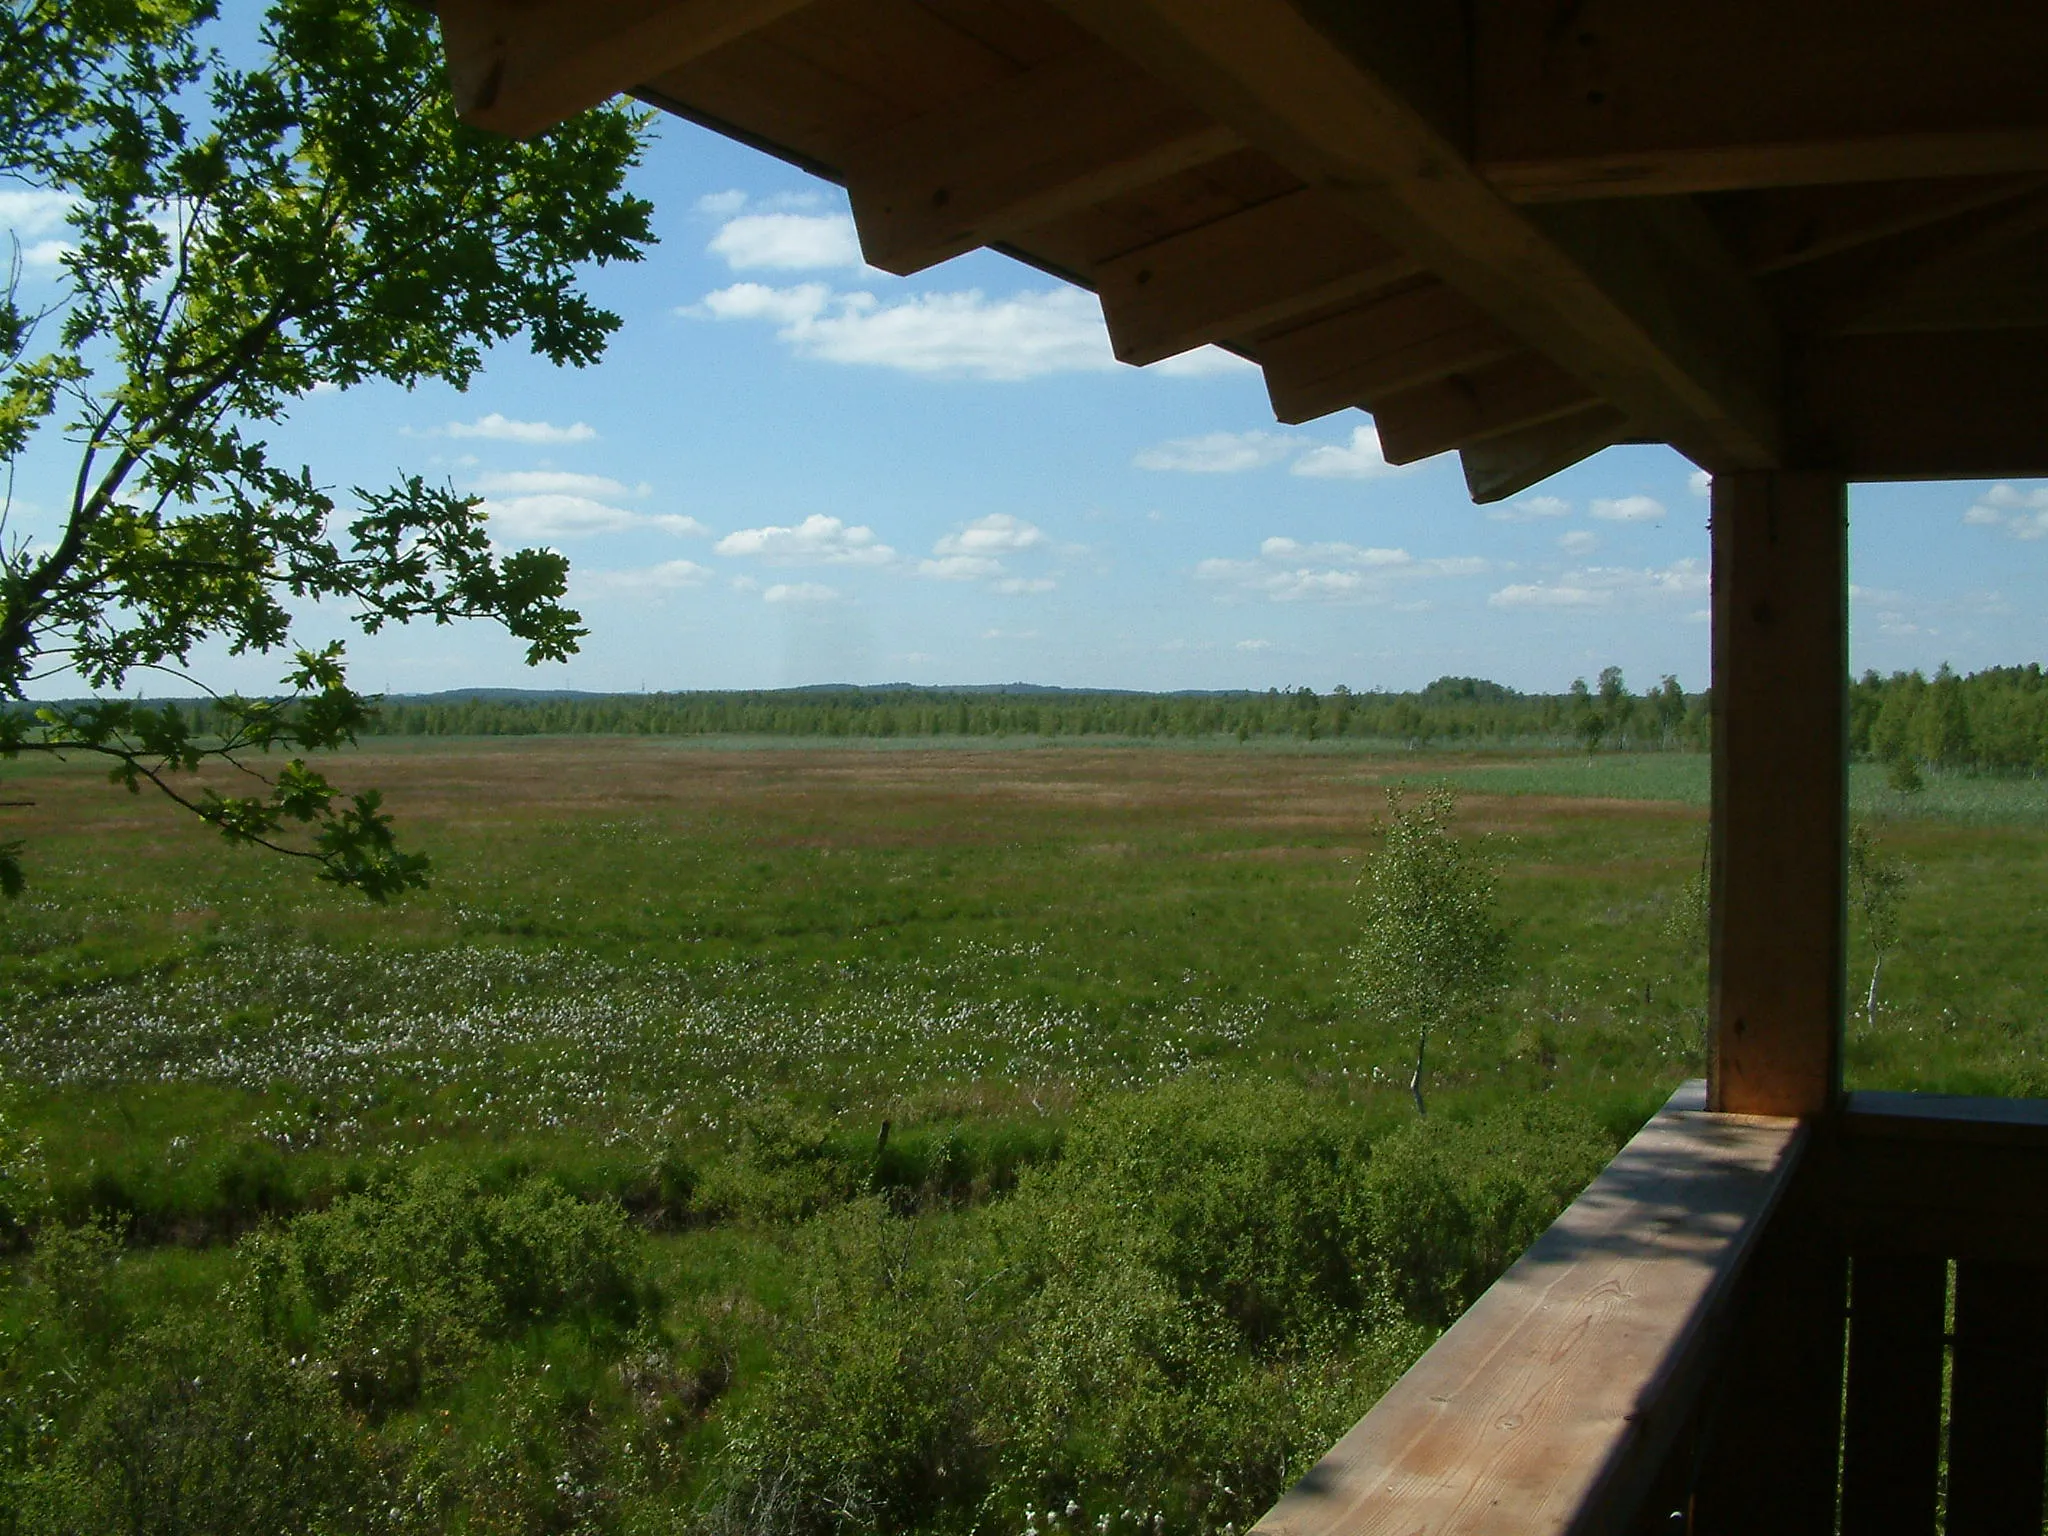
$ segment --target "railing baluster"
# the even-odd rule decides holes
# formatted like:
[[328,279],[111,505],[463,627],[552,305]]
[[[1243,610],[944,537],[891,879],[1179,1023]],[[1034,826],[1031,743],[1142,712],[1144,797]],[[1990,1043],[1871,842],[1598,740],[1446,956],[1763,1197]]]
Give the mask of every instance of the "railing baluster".
[[1934,1536],[1941,1424],[1947,1262],[1939,1258],[1857,1255],[1852,1262],[1841,1536]]
[[1958,1263],[1950,1420],[1947,1536],[2041,1536],[2043,1518],[2044,1459],[2048,1459],[2048,1271],[2025,1265],[1966,1260]]

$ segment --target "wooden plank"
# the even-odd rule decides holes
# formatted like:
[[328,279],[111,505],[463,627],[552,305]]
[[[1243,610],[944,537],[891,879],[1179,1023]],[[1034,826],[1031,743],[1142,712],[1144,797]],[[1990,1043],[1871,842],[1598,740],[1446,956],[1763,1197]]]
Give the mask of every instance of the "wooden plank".
[[1382,450],[1389,463],[1406,464],[1458,447],[1582,413],[1601,404],[1580,383],[1539,353],[1524,351],[1500,361],[1367,402],[1378,429]]
[[1702,1114],[1699,1085],[1687,1085],[1562,1216],[1255,1528],[1266,1536],[1368,1536],[1373,1533],[1582,1532],[1619,1530],[1651,1484],[1697,1398],[1700,1381],[1750,1255],[1799,1162],[1807,1132],[1793,1121]]
[[1942,1405],[1947,1264],[1938,1258],[1857,1253],[1852,1260],[1840,1536],[1935,1536]]
[[2041,177],[1956,177],[1909,182],[1768,190],[1722,201],[1714,217],[1739,265],[1753,275],[1768,275],[1813,262],[1881,240],[2025,197],[2048,186]]
[[2038,1536],[2042,1530],[2044,1477],[2048,1477],[2048,1271],[2031,1266],[1966,1261],[1957,1263],[1945,1536]]
[[1430,280],[1281,334],[1258,339],[1257,349],[1276,419],[1293,425],[1507,357],[1524,348],[1521,341],[1452,289]]
[[1413,261],[1355,218],[1340,200],[1319,189],[1304,189],[1176,235],[1100,265],[1094,275],[1116,356],[1135,365],[1155,362],[1209,342],[1234,337],[1332,303],[1413,277],[1419,272]]
[[1237,134],[1200,114],[1106,48],[1093,45],[851,148],[842,159],[864,254],[872,265],[903,276],[1241,148]]
[[1711,1102],[1721,1110],[1811,1115],[1831,1109],[1839,1092],[1846,934],[1847,734],[1847,553],[1845,484],[1838,476],[1814,473],[1716,473],[1712,494],[1713,714],[1710,953]]
[[2043,370],[2038,332],[2011,329],[1974,332],[1843,336],[1811,343],[1799,357],[1796,370],[1818,451],[1855,480],[1984,479],[2048,476],[2048,370]]
[[2048,33],[2032,0],[1987,0],[1946,10],[1940,27],[1930,27],[1922,0],[1858,0],[1851,27],[1832,0],[1672,0],[1652,6],[1617,0],[1582,0],[1565,14],[1540,6],[1491,5],[1475,7],[1473,131],[1476,161],[1488,177],[1516,199],[1629,196],[2048,169],[2048,103],[2039,86],[2048,64]]
[[1661,260],[1630,275],[1626,297],[1615,284],[1617,262],[1637,261],[1667,233],[1653,221],[1619,253],[1570,249],[1480,178],[1450,134],[1397,88],[1395,68],[1374,54],[1372,38],[1334,18],[1344,7],[1316,6],[1312,13],[1286,0],[1061,0],[1072,15],[1309,182],[1344,198],[1365,221],[1629,416],[1643,430],[1714,468],[1776,464],[1784,438],[1775,329],[1753,294],[1742,298],[1751,314],[1740,326],[1688,302],[1691,294],[1664,292]]
[[1837,1503],[1847,1297],[1847,1257],[1824,1212],[1828,1186],[1808,1161],[1768,1227],[1744,1283],[1740,1310],[1708,1397],[1689,1530],[1695,1536],[1808,1536],[1833,1530]]
[[1576,414],[1528,428],[1491,437],[1461,449],[1462,466],[1471,498],[1479,504],[1494,502],[1519,493],[1625,438],[1630,430],[1626,416],[1602,402]]
[[1992,1262],[2048,1266],[2048,1229],[2038,1214],[2048,1207],[2048,1101],[1961,1098],[1865,1091],[1851,1094],[1837,1124],[1832,1157],[1831,1218],[1852,1246]]
[[802,8],[810,0],[436,0],[457,114],[466,123],[516,137],[535,135],[576,113],[722,47]]

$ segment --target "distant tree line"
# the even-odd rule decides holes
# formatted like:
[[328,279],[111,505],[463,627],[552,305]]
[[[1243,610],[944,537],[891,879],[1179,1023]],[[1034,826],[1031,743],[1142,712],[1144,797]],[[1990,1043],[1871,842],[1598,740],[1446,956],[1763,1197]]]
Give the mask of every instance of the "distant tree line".
[[1945,664],[1929,680],[1916,671],[1895,673],[1886,679],[1868,671],[1850,687],[1851,748],[1856,755],[1909,771],[1918,767],[2008,772],[2048,770],[2048,673],[2036,662],[2026,666],[1998,667],[1961,677]]
[[647,695],[386,699],[370,731],[394,737],[592,734],[676,736],[754,735],[827,738],[1040,737],[1204,738],[1391,741],[1414,745],[1565,745],[1640,749],[1697,748],[1706,744],[1707,699],[1684,693],[1673,678],[1641,697],[1629,693],[1618,669],[1607,669],[1596,691],[1581,681],[1566,695],[1525,694],[1482,679],[1445,677],[1416,692],[1355,692],[1341,685],[1321,695],[1310,688],[1215,694],[895,688],[661,693]]

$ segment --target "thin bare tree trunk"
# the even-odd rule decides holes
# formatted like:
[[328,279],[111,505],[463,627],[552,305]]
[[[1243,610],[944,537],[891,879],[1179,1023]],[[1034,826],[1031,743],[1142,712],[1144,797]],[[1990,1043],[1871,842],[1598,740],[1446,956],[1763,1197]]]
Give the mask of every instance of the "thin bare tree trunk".
[[1425,1029],[1418,1033],[1418,1044],[1417,1055],[1410,1085],[1411,1095],[1419,1116],[1426,1116],[1426,1108],[1422,1087],[1425,1065],[1425,1059],[1428,1031]]
[[1881,951],[1877,954],[1873,967],[1866,999],[1866,1021],[1870,1028],[1875,1029],[1875,1008],[1877,1000],[1880,975],[1884,957]]

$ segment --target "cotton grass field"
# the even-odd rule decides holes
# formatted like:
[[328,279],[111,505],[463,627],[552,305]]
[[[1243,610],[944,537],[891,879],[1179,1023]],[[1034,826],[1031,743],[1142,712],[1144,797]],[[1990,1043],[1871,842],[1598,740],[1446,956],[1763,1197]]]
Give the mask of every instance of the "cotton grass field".
[[[187,1483],[222,1445],[276,1441],[282,1468],[316,1427],[380,1504],[292,1482],[201,1530],[326,1521],[332,1530],[1226,1530],[1241,1528],[1543,1224],[1678,1080],[1700,1073],[1705,981],[1698,903],[1707,765],[1696,755],[1434,756],[1345,744],[1166,746],[910,741],[860,748],[589,737],[380,743],[330,765],[342,783],[376,786],[437,871],[430,891],[377,909],[67,765],[9,776],[33,885],[0,913],[0,1039],[14,1254],[0,1341],[18,1420],[8,1442],[12,1529],[150,1528],[107,1512],[155,1507],[95,1467],[155,1400],[146,1358],[207,1359],[236,1389],[154,1453]],[[2048,1092],[2048,784],[1939,776],[1909,797],[1858,771],[1856,813],[1912,871],[1874,1022],[1851,1018],[1851,1085],[2004,1093]],[[1432,1116],[1416,1126],[1406,1087],[1413,1046],[1346,1001],[1353,884],[1393,788],[1453,785],[1460,827],[1496,867],[1516,979],[1484,1022],[1431,1046]],[[1852,999],[1872,958],[1853,923]]]

